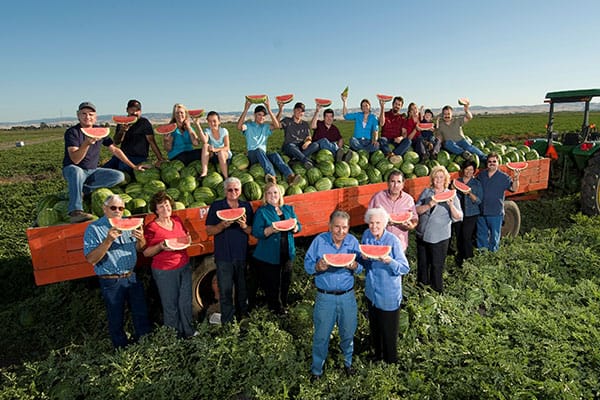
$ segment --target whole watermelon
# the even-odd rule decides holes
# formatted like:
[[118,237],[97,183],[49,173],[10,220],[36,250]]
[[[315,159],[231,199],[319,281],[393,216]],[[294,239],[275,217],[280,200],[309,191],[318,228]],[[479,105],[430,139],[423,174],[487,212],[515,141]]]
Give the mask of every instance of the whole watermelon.
[[319,191],[324,191],[332,189],[333,185],[332,181],[329,178],[325,177],[321,177],[314,185],[314,187]]
[[313,185],[322,177],[322,173],[320,169],[316,167],[311,167],[313,168],[308,169],[306,173],[306,178],[309,184]]
[[238,170],[245,170],[249,167],[250,163],[249,159],[248,158],[245,154],[241,153],[236,153],[238,154],[233,155],[231,159],[231,166]]
[[342,178],[350,177],[351,171],[350,166],[347,162],[343,161],[342,161],[335,163],[335,176],[338,177],[344,177]]
[[96,216],[100,216],[104,215],[103,208],[103,204],[106,198],[114,194],[110,189],[106,188],[100,188],[93,191],[91,197],[91,205],[92,213],[96,215]]
[[61,214],[60,216],[59,212],[52,208],[45,208],[40,211],[37,215],[37,225],[41,227],[56,225],[62,222]]
[[194,191],[195,190],[197,186],[197,182],[195,177],[191,176],[180,178],[177,189],[181,192],[186,192],[190,193]]
[[254,181],[250,181],[252,182],[248,182],[242,186],[242,191],[245,197],[248,201],[252,201],[261,199],[262,197],[262,189],[260,185],[256,182]]

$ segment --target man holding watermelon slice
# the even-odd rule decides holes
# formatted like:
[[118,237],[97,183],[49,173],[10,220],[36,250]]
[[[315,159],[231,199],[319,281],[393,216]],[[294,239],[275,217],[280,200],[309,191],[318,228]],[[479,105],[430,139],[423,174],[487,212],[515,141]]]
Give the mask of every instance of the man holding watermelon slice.
[[470,144],[466,139],[462,130],[462,126],[473,118],[473,116],[469,109],[470,104],[468,102],[464,104],[465,115],[461,118],[453,118],[453,108],[449,105],[444,106],[442,110],[442,121],[440,121],[438,115],[436,133],[442,137],[443,143],[443,147],[452,154],[460,154],[466,159],[472,159],[471,154],[477,154],[481,162],[485,163],[486,159],[486,155],[476,147]]
[[[379,120],[381,129],[381,138],[378,140],[381,148],[387,156],[395,155],[403,155],[411,145],[410,140],[405,140],[405,138],[402,134],[402,128],[404,124],[405,118],[404,114],[401,111],[404,101],[401,96],[395,96],[392,102],[392,108],[385,113],[385,101],[380,98],[380,116]],[[395,148],[390,153],[388,146],[390,144]]]
[[286,117],[281,119],[284,103],[278,102],[279,110],[276,116],[280,123],[284,131],[284,141],[282,147],[282,151],[292,159],[302,162],[306,170],[314,166],[309,157],[314,153],[319,150],[319,145],[312,141],[309,124],[302,119],[305,112],[305,105],[300,102],[296,103],[293,110],[293,117]]
[[[150,121],[141,115],[142,111],[141,104],[138,100],[133,99],[128,101],[126,111],[128,116],[136,117],[138,119],[132,124],[118,124],[116,128],[116,132],[113,140],[121,149],[130,160],[136,164],[144,163],[148,160],[149,148],[151,148],[157,158],[156,166],[159,166],[164,159],[154,137],[154,131]],[[131,174],[133,170],[114,155],[103,167],[117,169]]]
[[91,220],[94,216],[83,211],[82,197],[84,192],[89,193],[95,189],[103,187],[113,187],[125,179],[123,172],[107,168],[98,168],[101,146],[105,146],[116,157],[126,165],[135,170],[144,170],[143,165],[135,165],[114,143],[109,137],[97,138],[86,135],[83,130],[94,127],[97,121],[96,106],[90,102],[84,102],[79,105],[77,115],[79,123],[65,131],[65,149],[63,161],[63,176],[67,182],[69,197],[69,204],[68,209],[71,224]]

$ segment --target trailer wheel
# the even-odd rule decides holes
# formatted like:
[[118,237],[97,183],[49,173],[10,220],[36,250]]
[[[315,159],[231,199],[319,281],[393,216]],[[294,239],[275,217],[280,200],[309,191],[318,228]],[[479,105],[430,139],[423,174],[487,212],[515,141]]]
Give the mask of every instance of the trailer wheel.
[[521,218],[520,211],[518,206],[515,201],[506,200],[504,203],[504,209],[505,213],[502,227],[501,232],[501,237],[514,237],[518,235],[520,228],[521,222]]
[[193,270],[192,281],[192,310],[194,319],[197,319],[208,303],[214,298],[212,290],[212,279],[216,271],[216,267],[213,256],[207,256],[202,258]]
[[585,169],[581,189],[581,207],[584,214],[591,216],[600,214],[600,153],[596,153],[594,157],[589,160],[588,165]]

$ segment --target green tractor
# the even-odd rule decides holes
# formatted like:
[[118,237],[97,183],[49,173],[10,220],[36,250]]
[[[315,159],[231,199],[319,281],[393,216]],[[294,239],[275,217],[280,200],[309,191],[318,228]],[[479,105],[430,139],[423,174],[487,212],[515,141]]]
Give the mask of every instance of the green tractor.
[[[590,124],[589,120],[590,102],[593,97],[600,96],[600,89],[588,89],[551,92],[547,93],[545,102],[550,104],[546,138],[530,140],[525,143],[540,154],[552,159],[550,170],[550,184],[569,193],[581,190],[581,198],[582,212],[588,215],[596,215],[600,213],[600,136],[594,124]],[[553,131],[554,119],[554,105],[558,103],[573,103],[576,102],[584,102],[583,122],[580,131],[558,133]]]

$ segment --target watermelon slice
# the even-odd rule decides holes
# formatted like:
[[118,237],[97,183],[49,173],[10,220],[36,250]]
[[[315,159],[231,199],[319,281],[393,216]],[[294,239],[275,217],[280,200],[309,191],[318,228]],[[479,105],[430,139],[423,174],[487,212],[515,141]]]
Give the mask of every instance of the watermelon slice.
[[383,258],[389,254],[391,250],[391,246],[383,245],[374,245],[361,244],[359,247],[361,252],[366,258],[377,259]]
[[259,95],[246,95],[245,97],[250,103],[255,104],[261,104],[265,103],[267,99],[267,95],[266,94],[263,94]]
[[138,118],[135,116],[113,116],[111,120],[117,124],[132,124],[136,122]]
[[188,110],[190,117],[195,118],[199,118],[203,116],[204,114],[204,109],[196,109],[192,110]]
[[528,164],[527,162],[508,162],[506,165],[508,168],[514,171],[520,171],[526,168],[527,168]]
[[235,221],[245,215],[245,208],[241,207],[237,208],[229,209],[226,209],[217,211],[217,217],[222,220],[227,221]]
[[290,102],[294,99],[294,95],[292,94],[287,94],[283,95],[277,96],[276,97],[277,104],[278,103],[286,104]]
[[355,261],[356,255],[347,253],[342,253],[340,254],[324,254],[323,259],[329,266],[336,267],[345,267]]
[[172,250],[181,250],[185,249],[190,246],[190,242],[189,237],[185,236],[186,237],[181,237],[170,239],[165,239],[164,243],[165,243],[166,247]]
[[275,230],[280,231],[288,231],[293,230],[296,226],[296,219],[294,218],[290,218],[282,221],[277,221],[272,223],[272,226]]
[[470,192],[471,191],[471,187],[470,187],[466,184],[456,179],[453,180],[453,185],[456,189],[465,194]]
[[393,100],[393,96],[391,96],[383,94],[378,94],[376,95],[378,99],[379,100],[384,102],[388,102]]
[[470,105],[470,100],[467,98],[459,98],[458,100],[458,104],[463,106],[468,105]]
[[332,103],[332,101],[328,99],[320,98],[315,98],[315,103],[320,106],[323,107],[329,107]]
[[87,136],[94,139],[101,139],[108,136],[110,134],[110,130],[109,128],[97,127],[93,127],[91,128],[81,128],[82,133]]
[[347,85],[343,91],[342,90],[341,96],[343,97],[347,97],[349,92],[349,88]]
[[173,132],[177,129],[177,124],[175,123],[169,123],[171,124],[166,124],[157,126],[154,130],[156,134],[161,135],[167,135]]
[[417,126],[422,130],[433,130],[434,126],[434,123],[418,123]]
[[128,231],[135,230],[143,224],[144,220],[143,218],[108,218],[109,222],[111,226],[116,228],[121,231]]
[[435,194],[432,198],[434,201],[439,203],[448,201],[449,200],[454,198],[456,194],[456,190],[448,190],[441,193]]
[[390,221],[393,223],[398,224],[402,224],[407,222],[411,220],[413,214],[412,211],[408,210],[408,211],[401,212],[397,214],[390,214]]

